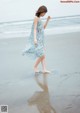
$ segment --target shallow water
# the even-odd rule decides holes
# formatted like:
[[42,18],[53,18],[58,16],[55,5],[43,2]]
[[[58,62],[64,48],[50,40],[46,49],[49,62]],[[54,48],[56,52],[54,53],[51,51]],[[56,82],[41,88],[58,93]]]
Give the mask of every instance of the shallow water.
[[80,103],[80,72],[75,72],[73,73],[68,73],[61,75],[53,74],[32,74],[34,75],[30,78],[21,79],[17,80],[8,81],[4,82],[6,83],[0,84],[0,104],[3,105],[8,105],[8,107],[9,113],[23,113],[21,112],[28,113],[42,113],[40,112],[47,113],[53,113],[51,112],[58,113],[76,113],[74,112],[79,113],[80,111],[80,107],[79,109]]
[[[47,113],[53,113],[51,112],[58,113],[80,113],[80,59],[80,32],[75,32],[77,33],[73,33],[61,35],[57,35],[47,36],[46,39],[46,59],[47,67],[51,72],[51,74],[49,74],[45,75],[40,73],[35,75],[35,74],[33,70],[33,66],[35,61],[33,61],[29,58],[27,56],[23,57],[21,53],[25,46],[26,42],[26,38],[20,38],[4,39],[0,40],[0,105],[8,105],[8,107],[9,113],[42,113],[40,112]],[[40,64],[39,69],[42,70],[41,66]]]

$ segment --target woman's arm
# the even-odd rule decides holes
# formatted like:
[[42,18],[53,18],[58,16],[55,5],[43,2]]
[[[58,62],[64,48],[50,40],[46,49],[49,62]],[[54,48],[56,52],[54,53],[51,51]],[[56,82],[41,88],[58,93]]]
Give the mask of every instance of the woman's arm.
[[46,28],[48,23],[51,18],[49,15],[44,25],[44,30]]
[[38,17],[35,17],[34,20],[34,44],[37,44],[36,31],[38,21]]

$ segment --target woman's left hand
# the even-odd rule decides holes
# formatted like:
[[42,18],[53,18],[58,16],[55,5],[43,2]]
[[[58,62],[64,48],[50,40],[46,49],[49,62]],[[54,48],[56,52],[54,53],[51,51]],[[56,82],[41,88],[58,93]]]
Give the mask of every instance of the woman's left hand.
[[51,18],[49,15],[47,18],[48,22]]

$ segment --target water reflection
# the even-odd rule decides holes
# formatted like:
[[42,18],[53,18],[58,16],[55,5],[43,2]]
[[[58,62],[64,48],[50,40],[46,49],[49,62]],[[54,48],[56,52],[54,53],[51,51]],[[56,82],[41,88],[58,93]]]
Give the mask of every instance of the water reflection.
[[[56,113],[55,109],[53,108],[50,102],[49,91],[47,81],[47,74],[42,74],[40,77],[38,72],[37,74],[36,72],[35,77],[36,82],[38,85],[42,90],[43,91],[37,91],[33,94],[31,98],[28,99],[28,105],[30,106],[35,105],[40,113],[53,113],[51,112]],[[39,78],[42,77],[42,80]]]

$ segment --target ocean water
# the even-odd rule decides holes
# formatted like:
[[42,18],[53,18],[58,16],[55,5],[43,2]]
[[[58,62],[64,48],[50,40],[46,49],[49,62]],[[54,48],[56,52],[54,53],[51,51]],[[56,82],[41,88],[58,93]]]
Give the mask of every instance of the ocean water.
[[[57,17],[53,17],[48,24],[48,25],[45,31],[46,31],[45,34],[48,35],[48,34],[50,35],[55,34],[66,33],[71,32],[75,32],[80,31],[80,15],[75,15],[73,16]],[[30,33],[33,20],[23,20],[21,21],[16,21],[8,22],[4,22],[0,23],[0,39],[5,38],[11,38],[20,37],[24,37],[29,36]],[[45,23],[46,19],[42,19],[43,23]]]

